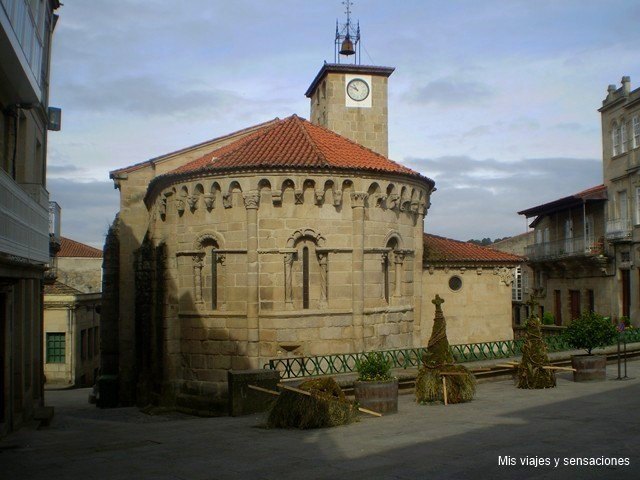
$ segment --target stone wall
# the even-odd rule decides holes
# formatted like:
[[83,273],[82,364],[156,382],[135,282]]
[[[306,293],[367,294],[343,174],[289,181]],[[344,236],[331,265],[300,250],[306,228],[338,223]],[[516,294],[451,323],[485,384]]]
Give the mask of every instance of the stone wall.
[[[511,268],[503,267],[479,267],[473,268],[465,267],[451,268],[426,268],[423,273],[423,293],[422,298],[424,314],[422,318],[422,344],[426,345],[431,333],[434,308],[430,301],[438,294],[446,301],[442,306],[447,323],[447,331],[449,342],[453,344],[475,343],[502,340],[513,339],[511,303],[511,287],[512,277]],[[461,280],[461,288],[455,292],[449,286],[449,280],[455,276]]]
[[57,280],[84,293],[89,293],[100,292],[102,289],[102,268],[103,258],[71,257],[59,257],[57,260]]
[[[99,351],[100,332],[99,334],[100,315],[96,307],[100,304],[100,298],[98,294],[80,294],[76,295],[44,295],[44,372],[47,384],[55,384],[67,386],[90,386],[95,383],[100,362]],[[65,361],[52,363],[47,361],[47,333],[65,333]]]
[[[197,402],[198,397],[222,398],[226,392],[227,369],[259,368],[271,357],[294,355],[312,355],[413,346],[415,337],[415,316],[420,307],[421,276],[414,273],[421,263],[423,219],[429,200],[423,184],[404,177],[396,179],[340,175],[287,175],[275,172],[266,176],[242,175],[178,182],[148,197],[151,220],[148,236],[153,245],[166,244],[166,271],[164,279],[168,305],[164,341],[167,345],[168,368],[164,381],[179,403]],[[305,294],[304,270],[308,271],[308,290]],[[390,287],[383,287],[386,277]]]

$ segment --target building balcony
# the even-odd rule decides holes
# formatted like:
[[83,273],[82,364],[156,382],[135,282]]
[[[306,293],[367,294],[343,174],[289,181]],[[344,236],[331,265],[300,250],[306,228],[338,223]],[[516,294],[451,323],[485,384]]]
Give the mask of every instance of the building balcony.
[[630,220],[626,219],[609,219],[606,223],[605,235],[607,240],[612,241],[618,241],[627,240],[631,239],[632,231],[632,225]]
[[46,22],[44,17],[47,13],[46,2],[29,2],[25,0],[0,0],[0,56],[2,69],[13,85],[20,87],[9,100],[12,103],[36,103],[42,100],[44,40],[44,30]]
[[572,237],[574,238],[563,239],[555,241],[539,243],[527,246],[525,250],[525,254],[532,262],[584,257],[596,257],[604,254],[603,241],[590,237],[585,241],[584,237]]
[[50,258],[49,213],[47,208],[33,198],[4,171],[0,169],[0,252],[5,257],[12,258],[17,261],[41,264],[49,264]]

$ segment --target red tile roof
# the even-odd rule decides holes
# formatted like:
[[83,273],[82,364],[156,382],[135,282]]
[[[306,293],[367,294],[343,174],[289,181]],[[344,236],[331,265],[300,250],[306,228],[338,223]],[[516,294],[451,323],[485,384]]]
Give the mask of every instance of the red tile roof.
[[229,170],[255,168],[307,168],[355,170],[363,170],[398,174],[412,176],[434,185],[432,180],[377,153],[328,129],[311,123],[294,115],[261,128],[251,134],[156,178],[152,182],[150,189],[158,182],[176,175],[184,176]]
[[45,284],[44,289],[44,295],[75,295],[82,294],[82,292],[61,282],[56,281],[52,284]]
[[77,257],[98,258],[102,258],[103,254],[102,250],[84,244],[65,237],[61,237],[61,247],[56,257]]
[[425,263],[445,263],[468,262],[497,263],[519,263],[524,261],[523,257],[466,242],[459,241],[425,233],[423,238],[424,244],[424,253],[423,258]]
[[560,210],[564,210],[571,207],[585,203],[589,201],[603,201],[607,199],[607,190],[606,186],[602,184],[582,191],[572,195],[565,197],[518,212],[519,215],[525,215],[527,218],[544,214],[550,214]]
[[131,172],[152,165],[169,157],[202,147],[203,147],[211,143],[218,143],[229,139],[236,136],[244,135],[251,132],[252,130],[259,129],[274,123],[280,119],[276,117],[277,118],[249,127],[218,137],[181,149],[141,162],[114,170],[110,172],[110,178],[113,178],[118,175]]

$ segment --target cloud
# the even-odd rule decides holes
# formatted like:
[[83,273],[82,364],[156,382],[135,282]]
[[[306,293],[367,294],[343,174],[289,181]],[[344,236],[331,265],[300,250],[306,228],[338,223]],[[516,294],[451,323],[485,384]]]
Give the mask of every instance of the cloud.
[[461,134],[463,138],[472,137],[483,136],[492,134],[492,128],[488,125],[481,125],[474,127],[467,131]]
[[142,115],[163,115],[184,114],[197,110],[205,110],[212,111],[221,110],[245,101],[239,96],[233,92],[212,88],[195,88],[186,84],[178,84],[172,85],[162,82],[150,75],[138,75],[136,76],[95,80],[89,84],[81,83],[70,83],[61,86],[61,102],[74,105],[76,109],[89,111],[94,113],[108,111],[120,111]]
[[432,203],[425,225],[426,231],[461,240],[480,237],[501,237],[525,232],[525,218],[516,214],[521,210],[554,200],[602,183],[601,170],[601,161],[593,159],[559,158],[535,158],[512,162],[500,162],[493,159],[479,160],[464,156],[450,156],[431,159],[410,159],[406,162],[436,181],[437,190],[432,197]]
[[409,92],[405,93],[403,100],[410,103],[426,105],[431,104],[439,106],[465,106],[471,104],[483,103],[493,95],[491,89],[485,84],[473,81],[461,81],[451,78],[444,78],[432,81],[422,86],[416,86]]
[[95,181],[81,182],[70,179],[56,178],[50,178],[46,186],[50,193],[50,200],[55,201],[61,206],[61,227],[62,235],[98,248],[101,248],[109,226],[112,222],[119,208],[119,194],[110,181]]
[[72,164],[62,165],[51,165],[51,164],[47,166],[47,177],[49,178],[62,176],[66,176],[71,173],[76,173],[82,170],[78,167]]

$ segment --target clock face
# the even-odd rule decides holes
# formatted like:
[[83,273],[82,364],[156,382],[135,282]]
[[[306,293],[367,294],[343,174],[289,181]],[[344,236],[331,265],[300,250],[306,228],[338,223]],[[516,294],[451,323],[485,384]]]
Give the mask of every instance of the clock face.
[[370,91],[369,85],[363,79],[357,78],[350,81],[347,85],[347,93],[350,98],[355,101],[362,101],[366,99],[369,95]]

